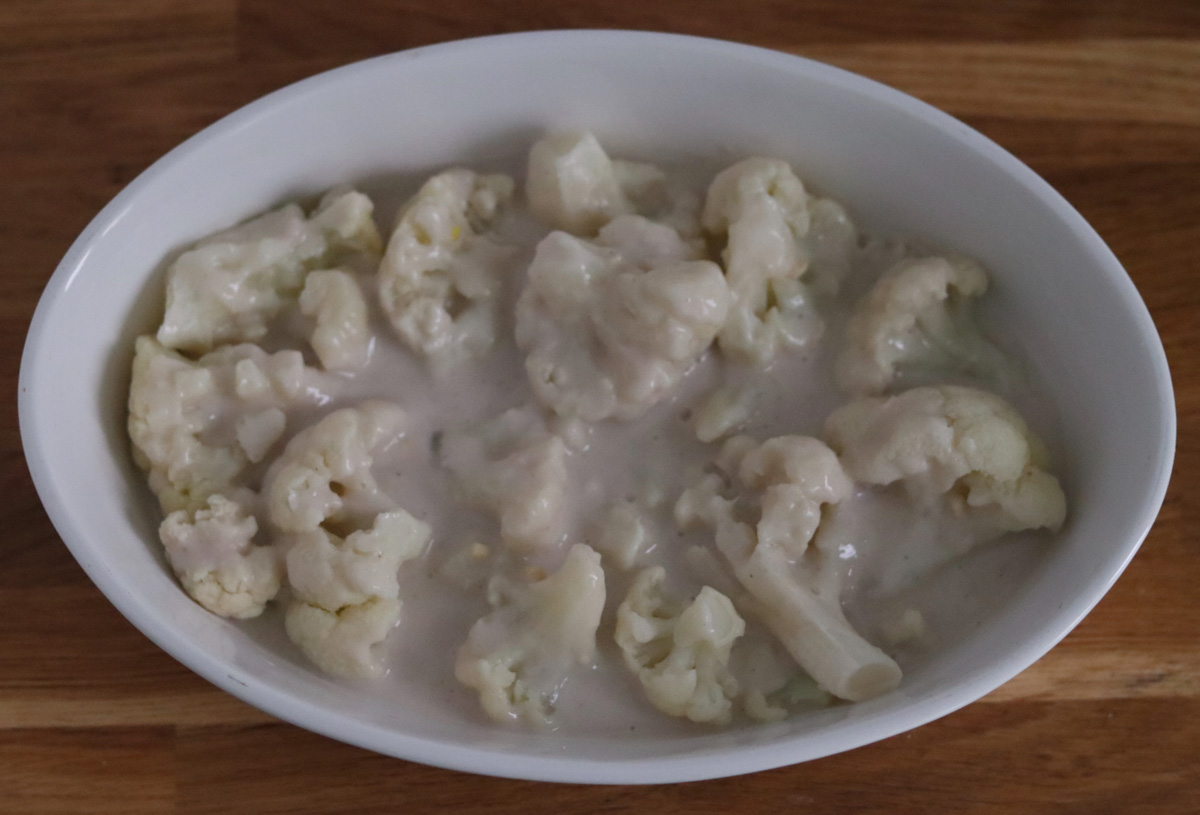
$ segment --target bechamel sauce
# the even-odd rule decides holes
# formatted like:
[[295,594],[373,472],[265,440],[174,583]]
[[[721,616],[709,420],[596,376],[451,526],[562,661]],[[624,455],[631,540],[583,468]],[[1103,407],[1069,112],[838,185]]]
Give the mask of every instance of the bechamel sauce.
[[[405,437],[376,458],[374,475],[398,504],[433,526],[433,540],[424,557],[401,566],[402,619],[386,643],[389,673],[370,684],[383,705],[437,706],[474,721],[486,721],[474,692],[454,680],[455,651],[476,619],[488,611],[482,585],[465,588],[443,572],[473,542],[485,543],[493,554],[476,575],[482,583],[502,549],[496,519],[458,505],[434,452],[436,434],[466,428],[533,400],[513,338],[513,305],[534,246],[545,231],[517,211],[500,227],[503,236],[523,246],[511,265],[512,278],[500,310],[499,341],[491,355],[436,377],[396,339],[379,307],[373,278],[363,278],[375,333],[370,367],[359,374],[342,377],[333,399],[300,418],[309,419],[368,398],[386,398],[402,406],[410,416]],[[588,427],[585,447],[569,452],[570,505],[566,536],[561,546],[527,561],[553,571],[571,542],[595,543],[597,525],[611,501],[639,501],[657,542],[639,566],[665,565],[670,589],[689,599],[703,586],[703,573],[689,565],[686,551],[696,545],[712,549],[710,532],[677,533],[670,515],[676,497],[706,471],[720,445],[697,442],[690,418],[705,394],[723,382],[747,383],[753,392],[754,416],[739,430],[761,439],[784,434],[820,435],[825,416],[845,399],[833,385],[832,368],[848,311],[881,270],[907,249],[900,241],[869,242],[836,298],[818,300],[826,330],[815,346],[800,354],[782,354],[764,374],[732,364],[709,351],[688,374],[675,392],[636,421],[605,421]],[[898,493],[861,490],[852,502],[872,522],[856,527],[853,544],[842,548],[847,617],[866,638],[884,648],[906,670],[972,634],[1037,566],[1050,538],[1045,533],[1014,535],[976,549],[914,581],[896,583],[908,559],[928,557],[927,521]],[[636,678],[625,668],[612,637],[615,615],[635,572],[625,573],[605,559],[607,605],[598,635],[596,665],[576,670],[561,689],[555,717],[559,728],[601,736],[711,732],[712,728],[669,717],[649,705]],[[285,637],[277,602],[262,618],[244,624],[252,637],[300,664],[304,659]],[[1052,410],[1028,387],[1000,391],[1044,438],[1053,435]],[[787,656],[749,616],[746,636],[735,648],[735,673],[753,682],[738,651],[767,650],[786,664]],[[882,639],[887,627],[912,607],[921,613],[929,631],[918,640],[893,647]],[[389,226],[396,199],[377,208],[377,222]],[[736,598],[737,582],[726,572],[717,588]],[[688,171],[700,192],[713,167]],[[524,564],[509,556],[501,567],[518,576]],[[656,506],[646,506],[646,497],[658,489],[664,497]],[[288,436],[305,426],[291,413]],[[1004,348],[1020,357],[1019,342]],[[310,349],[304,348],[309,364],[317,364]],[[735,727],[749,722],[738,713]]]

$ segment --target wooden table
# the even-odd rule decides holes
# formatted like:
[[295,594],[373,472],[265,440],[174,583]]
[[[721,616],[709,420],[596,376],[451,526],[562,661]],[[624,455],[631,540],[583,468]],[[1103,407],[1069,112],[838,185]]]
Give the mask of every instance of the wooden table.
[[[3,0],[0,9],[0,372],[6,393],[0,425],[0,813],[18,813],[571,812],[1169,813],[1200,812],[1200,617],[1200,503],[1191,488],[1200,464],[1200,2],[1030,1],[984,4],[753,0],[602,0],[598,2],[413,0],[324,3],[310,0]],[[743,778],[656,788],[610,788],[537,784],[475,777],[388,759],[302,731],[249,708],[178,665],[127,623],[92,585],[61,543],[40,506],[21,454],[14,400],[20,349],[41,288],[75,235],[120,188],[173,145],[248,101],[293,80],[361,58],[446,39],[524,29],[585,26],[647,28],[730,38],[802,54],[860,72],[925,99],[980,129],[1032,166],[1082,211],[1127,266],[1162,332],[1175,379],[1180,427],[1175,477],[1157,525],[1120,583],[1078,629],[1037,665],[981,702],[909,734],[835,757]]]

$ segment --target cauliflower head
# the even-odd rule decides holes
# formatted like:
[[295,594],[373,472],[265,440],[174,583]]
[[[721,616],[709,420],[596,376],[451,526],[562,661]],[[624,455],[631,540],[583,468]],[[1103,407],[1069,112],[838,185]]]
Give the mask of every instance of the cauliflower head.
[[[813,536],[820,524],[822,507],[836,505],[849,496],[854,486],[842,469],[835,454],[817,439],[786,435],[758,444],[744,436],[730,439],[716,462],[725,475],[710,474],[684,492],[675,506],[676,522],[683,528],[698,524],[712,528],[716,545],[752,599],[758,615],[796,661],[824,689],[841,698],[857,702],[890,691],[900,682],[900,669],[893,660],[858,634],[845,618],[840,601],[841,579],[836,552],[823,551]],[[736,485],[742,487],[730,498],[724,494]]]
[[835,363],[836,378],[843,391],[858,395],[876,395],[885,392],[906,376],[1003,373],[1007,364],[1003,354],[981,335],[970,316],[970,302],[987,292],[988,276],[979,264],[962,256],[906,258],[887,269],[852,314],[846,329],[846,344]]
[[179,256],[167,272],[166,315],[156,337],[164,347],[201,354],[221,344],[257,341],[265,336],[272,320],[300,294],[309,270],[331,267],[350,258],[375,261],[380,251],[380,237],[372,219],[373,203],[360,192],[337,189],[330,191],[307,218],[299,206],[293,203],[226,231],[210,236]]
[[355,407],[336,410],[317,423],[294,436],[266,474],[263,491],[270,521],[284,532],[303,532],[315,530],[327,523],[357,524],[393,507],[391,499],[382,492],[372,472],[373,458],[376,452],[404,437],[405,412],[394,404],[379,400],[368,400]]
[[299,299],[300,308],[304,315],[314,318],[315,322],[310,342],[325,370],[350,371],[363,369],[369,361],[372,341],[366,300],[354,275],[344,269],[312,271],[307,277]]
[[915,495],[932,498],[948,494],[954,505],[985,517],[998,533],[1042,528],[1058,530],[1066,518],[1066,498],[1056,478],[1045,469],[1049,462],[1044,446],[1014,409],[998,396],[973,388],[957,386],[919,387],[892,397],[863,397],[840,407],[828,417],[824,432],[833,448],[840,451],[842,463],[856,481],[877,486],[900,482]]
[[765,366],[784,348],[800,349],[819,338],[824,326],[801,279],[807,270],[812,252],[805,241],[810,229],[809,199],[803,184],[785,161],[765,158],[749,158],[721,171],[710,185],[702,216],[703,227],[711,234],[727,236],[727,244],[722,256],[733,301],[717,339],[723,352],[737,360]]
[[729,290],[719,269],[713,262],[689,260],[692,251],[671,228],[631,215],[606,226],[593,243],[556,231],[539,243],[516,312],[516,340],[526,354],[526,371],[538,402],[562,415],[592,421],[610,418],[628,419],[638,417],[670,392],[711,343],[729,308]]
[[593,135],[588,132],[566,132],[552,135],[535,143],[529,154],[526,189],[530,209],[536,218],[552,228],[585,237],[595,235],[600,228],[619,216],[637,214],[662,220],[690,236],[696,235],[695,214],[698,204],[681,191],[671,190],[666,175],[653,165],[611,159]]
[[280,590],[282,571],[280,560],[274,547],[253,545],[253,539],[258,529],[257,522],[242,503],[215,493],[207,498],[207,507],[191,513],[183,509],[170,513],[159,527],[159,534],[172,568],[188,594],[209,611],[224,617],[244,619],[258,616]]
[[[221,347],[194,361],[188,360],[148,335],[136,340],[129,403],[128,429],[136,462],[149,474],[149,485],[166,514],[180,509],[192,512],[205,508],[209,495],[226,494],[239,485],[248,466],[262,460],[286,429],[285,408],[314,403],[330,385],[320,373],[304,366],[301,352],[286,350],[271,355],[251,344]],[[222,428],[232,428],[234,433],[220,433]]]
[[504,278],[515,252],[489,232],[512,197],[514,182],[506,175],[482,175],[466,169],[452,169],[430,178],[400,212],[379,268],[378,288],[381,304],[400,340],[437,367],[444,368],[488,352],[495,342],[496,300],[507,282]]
[[440,460],[453,477],[458,491],[466,502],[499,517],[503,542],[514,551],[528,553],[557,544],[562,539],[567,478],[565,445],[560,437],[547,431],[540,416],[532,411],[518,408],[510,410],[472,430],[446,433],[440,449]]
[[651,704],[669,715],[684,717],[696,722],[728,723],[731,719],[732,699],[738,694],[738,684],[728,667],[731,650],[735,641],[744,633],[745,625],[728,597],[705,585],[691,603],[686,605],[668,596],[664,591],[665,569],[654,567],[640,573],[618,609],[615,638],[627,665],[638,677]]
[[286,555],[287,576],[293,592],[284,617],[287,634],[320,669],[334,676],[368,678],[380,675],[384,669],[374,647],[383,641],[399,620],[401,606],[397,573],[401,564],[420,555],[431,535],[430,527],[401,509],[378,514],[371,529],[355,531],[343,539],[321,528],[300,534]]
[[497,578],[489,585],[489,600],[495,609],[475,623],[457,655],[455,675],[459,682],[479,692],[482,707],[491,718],[502,723],[521,721],[544,726],[551,723],[561,686],[566,681],[572,665],[587,665],[594,657],[596,633],[605,601],[605,582],[599,554],[584,544],[575,544],[569,551],[559,571],[535,583],[516,584]]

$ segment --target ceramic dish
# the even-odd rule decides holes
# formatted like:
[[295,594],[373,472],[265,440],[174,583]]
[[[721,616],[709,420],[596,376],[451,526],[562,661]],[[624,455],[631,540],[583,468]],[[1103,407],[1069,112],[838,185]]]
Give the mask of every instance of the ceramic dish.
[[[1072,206],[1013,156],[960,122],[906,95],[850,73],[785,54],[730,43],[651,33],[574,31],[518,34],[451,43],[380,57],[313,77],[258,100],[206,129],[155,163],[109,203],[76,240],[47,285],[29,333],[20,376],[20,429],[32,476],[57,530],[91,578],[123,614],[167,652],[229,693],[296,725],[391,756],[473,772],[533,779],[598,783],[670,782],[740,774],[817,758],[901,733],[977,700],[1026,668],[1069,632],[1109,589],[1144,539],[1164,498],[1175,446],[1174,402],[1164,351],[1145,306],[1116,258]],[[379,700],[368,684],[339,684],[316,673],[254,632],[206,613],[181,591],[162,558],[154,533],[159,516],[129,455],[124,412],[133,336],[151,328],[159,315],[163,258],[207,233],[280,203],[346,181],[370,187],[420,176],[447,165],[514,166],[538,134],[567,127],[591,128],[615,155],[650,158],[778,155],[843,203],[872,231],[916,236],[976,256],[994,272],[994,309],[1027,350],[1061,418],[1059,471],[1071,505],[1070,521],[1025,585],[967,641],[908,673],[898,690],[869,702],[840,706],[772,725],[669,738],[614,739],[562,732],[512,731],[431,708]]]

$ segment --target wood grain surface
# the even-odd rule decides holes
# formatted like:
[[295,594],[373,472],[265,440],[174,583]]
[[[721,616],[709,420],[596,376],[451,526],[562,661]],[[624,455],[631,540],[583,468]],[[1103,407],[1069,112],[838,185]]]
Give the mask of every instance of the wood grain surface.
[[[1200,498],[1192,480],[1200,477],[1200,2],[1020,0],[1006,3],[864,2],[777,0],[507,0],[341,0],[1,0],[0,22],[0,381],[8,397],[0,403],[0,792],[0,813],[456,812],[819,813],[1200,813]],[[906,735],[824,760],[740,778],[655,788],[611,788],[527,783],[475,777],[388,759],[299,730],[244,705],[181,667],[128,624],[95,589],[65,549],[41,508],[21,453],[15,401],[20,348],[40,291],[75,235],[121,187],[172,146],[237,107],[286,83],[363,57],[464,36],[553,27],[645,28],[735,39],[813,57],[877,78],[961,117],[1027,162],[1078,207],[1120,257],[1147,301],[1165,343],[1177,390],[1179,441],[1174,479],[1158,523],[1123,578],[1080,627],[1038,664],[981,702]]]

